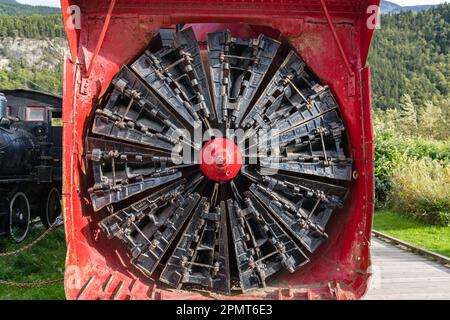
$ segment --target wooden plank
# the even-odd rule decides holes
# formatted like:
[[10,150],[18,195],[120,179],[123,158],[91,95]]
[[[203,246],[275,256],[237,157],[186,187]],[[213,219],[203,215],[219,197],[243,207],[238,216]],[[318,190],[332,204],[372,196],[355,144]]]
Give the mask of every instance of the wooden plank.
[[364,297],[364,300],[449,300],[450,298],[448,293],[444,294],[431,294],[411,293],[407,293],[405,294],[383,294],[371,295],[373,296],[368,295]]
[[[388,269],[399,270],[404,269],[409,271],[413,271],[416,270],[419,272],[425,270],[430,272],[434,272],[448,274],[448,272],[446,268],[440,268],[435,266],[431,266],[423,264],[418,264],[417,262],[411,261],[410,265],[408,265],[408,263],[401,262],[403,263],[399,263],[395,261],[391,261],[390,264],[386,261],[387,262],[372,264],[375,266],[381,269]],[[407,268],[415,268],[412,270]]]
[[427,282],[425,289],[423,283],[424,282],[418,282],[410,281],[406,283],[396,283],[388,282],[390,283],[385,283],[379,288],[374,287],[373,290],[374,292],[381,291],[388,291],[389,293],[400,292],[407,292],[411,289],[419,289],[423,292],[433,292],[437,293],[441,292],[443,293],[447,292],[450,288],[448,287],[448,283],[438,282]]
[[379,299],[402,300],[437,299],[450,299],[450,269],[440,264],[390,244],[374,238],[371,245],[372,257],[372,270],[373,274],[371,286],[364,298],[365,300]]
[[401,246],[413,251],[424,256],[426,256],[436,260],[443,264],[450,265],[450,258],[447,257],[442,255],[422,248],[420,248],[409,243],[393,237],[374,230],[373,229],[373,234],[377,237],[384,240],[387,240],[391,242],[396,245],[401,245]]
[[390,284],[391,283],[399,284],[406,283],[410,283],[415,280],[415,281],[423,283],[424,282],[429,283],[446,281],[450,281],[450,277],[411,277],[407,278],[403,277],[398,277],[394,278],[390,277],[383,278],[383,277],[380,279],[389,279]]

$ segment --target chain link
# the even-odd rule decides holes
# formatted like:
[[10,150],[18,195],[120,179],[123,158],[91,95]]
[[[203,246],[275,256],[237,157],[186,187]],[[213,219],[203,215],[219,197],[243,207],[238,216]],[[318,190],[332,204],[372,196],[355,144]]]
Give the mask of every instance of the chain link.
[[6,281],[0,280],[0,286],[10,286],[22,288],[26,288],[41,287],[50,285],[62,282],[64,281],[64,278],[60,278],[62,279],[58,279],[46,281],[37,282],[23,283],[11,281]]
[[8,257],[16,255],[29,249],[35,245],[40,242],[45,238],[54,230],[60,226],[59,224],[55,223],[49,228],[40,236],[36,239],[30,243],[24,246],[19,249],[9,252],[4,253],[0,253],[0,257]]
[[[9,252],[4,253],[0,253],[0,257],[8,257],[16,255],[25,251],[29,249],[40,242],[48,236],[51,232],[55,230],[64,224],[59,223],[55,223],[46,230],[43,234],[33,241],[19,249]],[[0,280],[0,286],[10,286],[22,288],[28,288],[41,287],[63,282],[65,278],[58,279],[36,282],[24,283],[12,281],[8,281]]]

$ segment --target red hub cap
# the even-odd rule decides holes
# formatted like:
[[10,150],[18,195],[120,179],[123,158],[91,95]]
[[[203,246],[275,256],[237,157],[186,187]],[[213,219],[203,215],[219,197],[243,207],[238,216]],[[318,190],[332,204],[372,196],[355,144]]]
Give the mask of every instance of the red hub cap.
[[225,182],[234,179],[242,168],[242,155],[237,145],[228,139],[218,138],[212,140],[205,144],[201,151],[200,167],[203,174],[211,180],[219,182]]

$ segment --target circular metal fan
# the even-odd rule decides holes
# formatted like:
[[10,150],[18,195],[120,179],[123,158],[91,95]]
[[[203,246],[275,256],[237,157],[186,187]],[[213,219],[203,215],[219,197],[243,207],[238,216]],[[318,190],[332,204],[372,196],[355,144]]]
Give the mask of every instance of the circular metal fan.
[[94,212],[109,212],[99,225],[109,238],[119,238],[130,253],[130,260],[142,273],[174,288],[193,289],[200,287],[216,292],[227,294],[236,289],[245,292],[265,286],[267,278],[279,272],[294,272],[310,261],[308,257],[327,239],[327,223],[337,208],[342,206],[348,192],[348,183],[352,178],[352,162],[344,148],[344,125],[340,117],[338,104],[327,86],[321,85],[294,50],[280,50],[281,43],[263,35],[251,40],[233,38],[227,30],[208,34],[207,53],[203,56],[193,31],[189,28],[161,40],[157,47],[154,42],[136,61],[120,70],[96,109],[87,136],[87,158],[90,168],[92,184],[89,191]]

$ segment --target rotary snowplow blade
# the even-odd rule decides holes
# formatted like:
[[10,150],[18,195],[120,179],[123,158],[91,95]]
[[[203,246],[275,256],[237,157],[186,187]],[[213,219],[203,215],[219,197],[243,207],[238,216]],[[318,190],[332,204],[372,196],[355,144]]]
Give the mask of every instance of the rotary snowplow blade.
[[[307,24],[296,32],[283,18],[269,18],[264,10],[247,19],[254,33],[248,38],[241,38],[234,24],[228,30],[209,24],[186,26],[180,30],[161,30],[165,20],[152,20],[149,10],[148,34],[137,33],[134,39],[115,39],[113,30],[120,27],[110,20],[111,16],[119,19],[140,8],[141,2],[130,5],[101,1],[97,4],[80,7],[88,17],[97,17],[103,10],[110,15],[105,25],[89,24],[77,31],[67,30],[73,55],[91,65],[86,70],[67,62],[66,75],[65,117],[66,165],[65,198],[68,253],[66,276],[66,294],[71,299],[131,299],[248,298],[285,298],[284,288],[288,289],[287,298],[360,298],[367,286],[370,262],[368,248],[372,211],[372,142],[368,69],[363,69],[368,44],[358,43],[359,52],[349,51],[359,39],[348,37],[342,42],[338,36],[334,47],[324,41],[320,48],[309,39],[329,36],[329,32],[346,33],[330,20],[324,24]],[[301,17],[319,21],[343,8],[333,1],[319,2],[320,14],[314,10],[302,13]],[[356,0],[347,4],[336,19],[354,21],[354,13],[367,17]],[[173,25],[202,20],[199,16],[173,18]],[[162,14],[175,14],[179,8],[174,1],[172,9],[151,5]],[[85,37],[87,31],[100,33],[98,44]],[[122,21],[122,27],[131,33],[136,31],[134,23]],[[341,68],[330,69],[332,59],[340,62]],[[80,49],[93,51],[87,55],[78,55]],[[351,65],[344,53],[354,55]],[[371,37],[372,31],[362,29],[366,37]],[[81,88],[71,89],[79,81]]]

